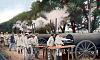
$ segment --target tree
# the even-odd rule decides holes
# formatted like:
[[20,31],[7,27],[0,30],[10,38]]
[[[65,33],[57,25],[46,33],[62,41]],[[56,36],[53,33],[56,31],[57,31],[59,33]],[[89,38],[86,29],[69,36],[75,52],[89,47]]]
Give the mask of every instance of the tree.
[[63,4],[61,4],[60,0],[43,0],[42,2],[43,6],[43,10],[49,12],[52,10],[56,9],[56,7],[63,8]]
[[[75,29],[77,24],[78,26],[80,23],[80,25],[84,24],[84,25],[88,26],[88,20],[89,22],[88,15],[89,12],[86,10],[84,2],[88,0],[43,0],[42,2],[36,1],[38,2],[33,2],[31,6],[31,10],[26,12],[24,12],[16,16],[9,21],[12,21],[8,23],[11,24],[9,23],[13,24],[8,26],[12,27],[11,26],[18,20],[24,21],[22,20],[27,20],[29,23],[30,25],[32,22],[32,20],[37,20],[35,19],[41,16],[43,16],[44,17],[41,12],[46,11],[44,12],[49,12],[56,9],[56,7],[61,8],[65,7],[64,6],[68,7],[67,13],[68,12],[69,12],[69,16],[67,17],[70,17],[71,27],[74,33],[77,31]],[[60,26],[61,29],[64,34],[65,31],[65,27],[67,23],[66,20],[67,20],[66,18],[63,22],[62,26]],[[49,26],[49,24],[47,25],[46,25],[48,32],[50,28],[50,26],[51,28],[52,32],[53,32],[54,29],[52,28],[55,26],[53,26],[51,27],[51,25]],[[84,16],[86,18],[85,23],[82,23],[82,20]],[[4,24],[7,25],[9,24]]]
[[53,23],[48,23],[50,24],[45,25],[45,29],[50,33],[55,33],[54,28],[55,30],[55,27]]
[[96,0],[97,4],[97,9],[99,9],[100,7],[100,0]]
[[99,19],[96,17],[100,16],[100,10],[96,9],[91,13],[93,13],[93,17],[94,17],[93,21],[91,23],[91,32],[92,34],[94,30],[99,27]]
[[79,7],[74,3],[69,3],[68,8],[69,6],[68,12],[71,14],[69,14],[71,25],[71,26],[73,33],[76,33],[75,27],[76,29],[76,23],[80,24],[82,20],[82,9]]
[[63,21],[61,23],[60,28],[63,34],[65,31],[65,30],[67,23],[68,17],[65,17]]
[[[41,13],[42,11],[49,12],[52,10],[55,10],[57,8],[55,7],[63,8],[63,6],[60,2],[60,0],[42,0],[44,1],[38,3],[40,4],[36,7],[35,8],[36,4],[34,2],[32,5],[32,9],[34,12],[34,9],[38,9],[38,12],[37,12],[34,14]],[[50,24],[51,30],[53,33],[55,31],[55,28],[52,29],[53,26],[54,27],[53,25],[51,28],[51,26]],[[48,25],[45,27],[49,27]],[[38,8],[38,6],[39,6],[39,7]],[[42,16],[43,16],[43,15],[42,14]],[[63,31],[64,31],[64,30],[63,29]],[[37,11],[37,10],[36,10],[36,11]],[[53,31],[53,30],[54,30],[54,31]]]
[[[79,23],[81,26],[84,25],[85,27],[84,28],[88,29],[88,25],[89,17],[88,19],[89,12],[90,11],[86,9],[90,9],[89,6],[90,8],[90,4],[87,4],[88,8],[86,8],[86,6],[85,2],[88,1],[86,2],[90,1],[88,2],[93,3],[93,0],[89,1],[90,0],[68,0],[70,1],[65,4],[69,5],[66,7],[70,8],[68,10],[70,14],[71,15],[69,15],[72,29],[75,34],[75,30],[76,26],[75,28],[76,24],[78,27]],[[85,18],[84,22],[82,22],[83,18],[84,16]],[[82,28],[82,27],[81,27],[81,28]]]

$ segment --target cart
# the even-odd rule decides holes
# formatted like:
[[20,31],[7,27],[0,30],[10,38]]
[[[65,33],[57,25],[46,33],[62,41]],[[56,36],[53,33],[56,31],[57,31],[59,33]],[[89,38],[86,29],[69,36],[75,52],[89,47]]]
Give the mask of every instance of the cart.
[[[72,45],[75,45],[75,47],[73,51],[74,54],[73,54],[75,58],[74,60],[95,60],[96,57],[98,55],[99,52],[98,51],[99,51],[99,48],[98,48],[100,46],[100,41],[99,40],[100,40],[100,37],[99,36],[100,36],[100,34],[90,33],[90,34],[61,34],[67,38],[70,38],[65,36],[72,35],[72,37],[71,37],[71,41],[69,41],[67,42],[67,46],[69,44],[69,45],[72,44]],[[51,36],[46,34],[44,35],[42,34],[42,36],[38,36],[44,38],[42,39],[43,42],[43,39],[47,40],[48,37]],[[72,38],[73,37],[73,38]],[[46,38],[46,39],[45,38]],[[45,42],[46,42],[46,41]],[[72,52],[72,51],[71,52]]]

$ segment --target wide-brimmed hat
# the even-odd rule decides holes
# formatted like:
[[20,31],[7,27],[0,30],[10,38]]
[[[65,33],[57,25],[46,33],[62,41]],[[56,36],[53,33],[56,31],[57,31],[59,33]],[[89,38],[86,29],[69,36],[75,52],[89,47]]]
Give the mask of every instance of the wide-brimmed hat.
[[33,37],[35,37],[34,33],[32,36]]

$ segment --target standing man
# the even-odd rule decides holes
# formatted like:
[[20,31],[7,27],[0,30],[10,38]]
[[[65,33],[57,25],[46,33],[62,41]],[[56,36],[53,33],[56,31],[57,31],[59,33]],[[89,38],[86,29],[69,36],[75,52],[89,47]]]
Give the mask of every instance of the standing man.
[[3,49],[4,45],[4,37],[3,32],[1,32],[0,37],[0,49]]
[[51,34],[51,35],[47,42],[47,46],[54,46],[54,34]]
[[28,48],[28,38],[29,34],[27,33],[26,33],[22,35],[22,39],[23,41],[22,45],[23,47],[23,51],[24,59],[27,60],[28,59],[27,55],[28,56],[27,50]]
[[[50,46],[54,46],[54,34],[51,34],[51,35],[48,40],[47,42],[47,46],[50,47]],[[55,51],[50,49],[48,51],[48,60],[54,60],[54,56],[52,55],[55,55]]]
[[16,52],[16,42],[14,36],[14,34],[12,34],[10,38],[10,42],[9,49],[10,52],[13,47]]
[[4,35],[4,38],[5,46],[8,46],[9,35],[7,31]]
[[17,39],[16,37],[17,41],[17,47],[18,51],[17,49],[18,53],[22,53],[22,44],[23,42],[21,33],[20,35],[19,33]]
[[[28,59],[31,60],[33,59],[33,54],[35,46],[34,42],[34,38],[35,36],[31,34],[30,33],[28,40],[28,46],[27,50],[28,54]],[[33,45],[34,43],[34,47]]]
[[63,45],[62,39],[62,35],[61,34],[57,34],[55,39],[55,43],[56,47],[58,45]]
[[[55,44],[56,46],[60,46],[64,45],[62,41],[62,35],[61,34],[57,34],[55,40]],[[62,60],[61,55],[62,57],[62,51],[59,47],[57,50],[56,48],[56,59],[54,60]]]
[[38,36],[37,38],[38,33],[37,32],[34,36],[33,34],[33,38],[32,45],[34,50],[35,56],[35,58],[39,59],[38,55],[39,57],[39,48],[35,46],[38,46],[39,45],[38,42]]
[[27,48],[28,46],[28,41],[29,33],[24,33],[26,34],[22,36],[23,40],[23,47]]

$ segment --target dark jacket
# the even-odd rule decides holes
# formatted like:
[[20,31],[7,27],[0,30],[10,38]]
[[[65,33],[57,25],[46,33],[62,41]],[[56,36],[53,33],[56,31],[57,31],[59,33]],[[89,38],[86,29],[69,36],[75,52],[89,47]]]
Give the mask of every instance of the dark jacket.
[[15,43],[15,39],[14,36],[11,36],[10,38],[10,42],[13,43]]

